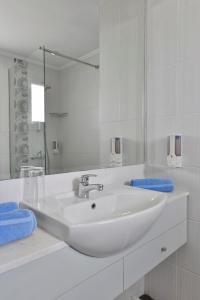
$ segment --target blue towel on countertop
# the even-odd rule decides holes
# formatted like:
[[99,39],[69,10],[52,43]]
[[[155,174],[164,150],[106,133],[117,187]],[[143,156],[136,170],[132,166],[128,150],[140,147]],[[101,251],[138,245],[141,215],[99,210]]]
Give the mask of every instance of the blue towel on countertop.
[[167,179],[166,179],[149,178],[145,179],[135,179],[131,180],[131,186],[138,187],[140,188],[153,190],[163,192],[172,192],[174,189],[174,185],[172,181]]
[[6,202],[4,203],[0,203],[0,213],[6,213],[12,211],[13,211],[19,208],[19,206],[17,202]]
[[30,236],[37,227],[37,222],[35,216],[33,212],[27,209],[18,209],[5,213],[1,213],[0,216],[0,245],[3,245],[13,241],[19,240],[27,237]]

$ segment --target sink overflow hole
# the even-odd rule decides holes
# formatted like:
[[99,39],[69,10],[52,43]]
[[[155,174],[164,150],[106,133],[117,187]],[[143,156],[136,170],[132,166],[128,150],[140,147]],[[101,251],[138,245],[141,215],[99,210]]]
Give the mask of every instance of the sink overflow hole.
[[95,209],[96,208],[96,204],[94,202],[91,206],[92,209]]

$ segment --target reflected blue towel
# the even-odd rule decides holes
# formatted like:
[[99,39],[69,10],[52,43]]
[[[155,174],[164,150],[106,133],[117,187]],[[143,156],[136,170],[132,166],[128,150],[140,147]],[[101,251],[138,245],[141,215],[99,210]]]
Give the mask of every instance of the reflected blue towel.
[[167,179],[166,179],[149,178],[145,179],[137,179],[131,180],[131,186],[139,187],[140,188],[153,190],[163,192],[172,192],[174,188],[174,185],[172,181]]
[[18,209],[13,211],[5,213],[0,214],[0,245],[3,245],[8,243],[14,241],[25,238],[31,235],[36,228],[37,226],[37,222],[35,216],[32,211],[25,209]]
[[0,203],[0,213],[5,213],[13,211],[19,208],[19,206],[17,202],[7,202],[3,203]]

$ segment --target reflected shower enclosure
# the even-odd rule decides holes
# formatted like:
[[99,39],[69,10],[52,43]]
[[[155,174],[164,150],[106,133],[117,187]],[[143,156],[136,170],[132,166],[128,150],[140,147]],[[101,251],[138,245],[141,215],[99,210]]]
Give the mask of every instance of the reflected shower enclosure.
[[[50,89],[45,89],[45,134],[46,156],[46,173],[49,174],[99,168],[100,164],[99,108],[99,50],[94,51],[86,57],[77,59],[57,51],[48,49],[44,47],[40,47],[44,58],[44,76],[45,86],[50,86]],[[52,69],[47,66],[56,65],[57,69]]]

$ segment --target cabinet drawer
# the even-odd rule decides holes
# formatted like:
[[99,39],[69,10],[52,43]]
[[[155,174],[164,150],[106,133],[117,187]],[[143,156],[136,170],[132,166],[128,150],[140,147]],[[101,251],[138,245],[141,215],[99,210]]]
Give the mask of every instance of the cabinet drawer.
[[58,300],[79,300],[77,299],[84,300],[112,300],[116,297],[123,292],[123,259],[107,268],[102,271],[89,279],[81,283],[81,284],[74,288],[69,292],[56,299]]
[[155,239],[134,251],[124,258],[124,288],[126,289],[129,287],[141,278],[175,251],[180,247],[185,244],[187,240],[186,227],[186,220],[172,229],[163,234],[159,237]]

